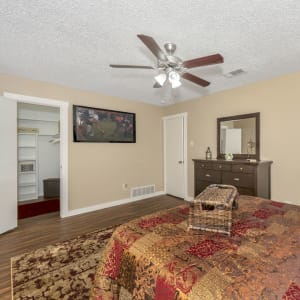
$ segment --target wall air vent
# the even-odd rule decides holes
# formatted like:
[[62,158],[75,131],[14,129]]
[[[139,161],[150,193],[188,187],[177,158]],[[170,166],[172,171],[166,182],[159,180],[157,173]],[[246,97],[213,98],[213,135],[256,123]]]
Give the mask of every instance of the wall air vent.
[[146,195],[153,194],[155,191],[155,185],[146,185],[148,186],[137,187],[131,188],[131,198],[138,198],[142,197]]
[[247,73],[242,69],[237,69],[235,70],[234,70],[230,72],[223,74],[226,78],[230,78],[238,76]]

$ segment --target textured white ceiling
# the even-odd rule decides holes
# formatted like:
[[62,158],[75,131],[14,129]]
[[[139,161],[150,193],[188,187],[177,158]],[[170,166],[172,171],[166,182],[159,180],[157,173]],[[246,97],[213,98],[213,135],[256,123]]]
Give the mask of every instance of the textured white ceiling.
[[[98,92],[104,94],[160,105],[162,100],[177,102],[232,88],[275,76],[300,70],[300,0],[253,0],[249,1],[233,0],[192,0],[188,1],[176,0],[153,1],[145,0],[124,1],[102,0],[38,0],[0,0],[0,73],[14,74],[30,78]],[[156,59],[135,35],[140,33],[152,36],[162,48],[164,43],[169,41],[177,44],[176,55],[185,60],[217,53],[224,55],[224,64],[206,67],[191,69],[190,72],[212,82],[209,87],[203,88],[187,81],[183,81],[183,86],[175,90],[152,88],[157,70],[111,69],[108,64],[129,64],[156,65]],[[221,75],[240,68],[244,69],[247,73],[230,79]]]

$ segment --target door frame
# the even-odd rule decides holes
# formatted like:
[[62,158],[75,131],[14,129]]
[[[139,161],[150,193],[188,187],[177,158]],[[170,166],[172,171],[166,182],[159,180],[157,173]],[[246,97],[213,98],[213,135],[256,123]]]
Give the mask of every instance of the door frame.
[[166,148],[166,130],[165,121],[171,119],[181,117],[183,118],[183,156],[184,164],[183,162],[184,176],[184,183],[183,181],[184,189],[184,200],[188,200],[188,172],[187,151],[187,116],[188,116],[187,112],[183,112],[185,113],[181,113],[173,115],[169,115],[162,118],[163,122],[163,150],[164,170],[164,191],[166,194],[166,184],[167,180],[166,167],[166,155],[167,157]]
[[0,235],[6,232],[13,230],[18,226],[17,213],[17,182],[18,163],[17,154],[17,138],[16,134],[17,130],[17,123],[14,119],[17,113],[17,105],[16,101],[11,101],[1,95],[0,100],[1,112],[2,110],[4,116],[1,119],[1,137],[5,137],[7,134],[7,138],[2,138],[3,142],[1,145],[1,161],[0,187],[1,191],[0,210],[1,219],[0,224]]
[[14,100],[15,101],[25,103],[56,107],[60,109],[60,217],[63,218],[68,216],[68,135],[69,113],[68,115],[69,108],[69,104],[67,101],[51,99],[47,98],[36,97],[19,94],[4,92],[3,95],[5,98]]

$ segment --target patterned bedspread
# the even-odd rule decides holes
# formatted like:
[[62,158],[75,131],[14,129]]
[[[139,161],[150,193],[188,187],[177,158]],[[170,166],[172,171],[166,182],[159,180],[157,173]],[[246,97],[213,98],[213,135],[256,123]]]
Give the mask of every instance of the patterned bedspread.
[[233,224],[231,236],[217,233],[194,230],[187,231],[187,221],[189,206],[185,204],[172,209],[166,210],[131,221],[117,228],[103,252],[96,273],[94,286],[91,292],[91,299],[118,299],[116,295],[121,299],[151,299],[162,300],[187,299],[300,299],[300,207],[242,195],[239,199],[239,209],[233,212]]

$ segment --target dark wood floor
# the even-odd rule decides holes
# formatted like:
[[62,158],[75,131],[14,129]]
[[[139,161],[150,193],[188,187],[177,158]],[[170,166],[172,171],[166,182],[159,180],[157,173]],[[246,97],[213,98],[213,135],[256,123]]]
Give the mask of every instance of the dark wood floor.
[[183,203],[183,201],[173,197],[165,195],[123,205],[105,209],[94,212],[61,219],[58,212],[45,215],[19,220],[19,224],[18,228],[10,232],[0,235],[0,300],[11,299],[10,266],[10,258],[17,255],[51,244],[72,238],[78,235],[98,229],[120,224],[140,216],[178,205]]

